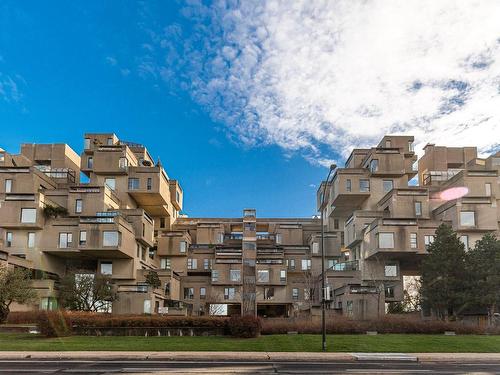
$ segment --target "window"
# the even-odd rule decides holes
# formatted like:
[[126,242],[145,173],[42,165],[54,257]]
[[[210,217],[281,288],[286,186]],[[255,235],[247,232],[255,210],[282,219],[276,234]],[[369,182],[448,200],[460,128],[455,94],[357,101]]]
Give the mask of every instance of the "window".
[[[224,239],[224,233],[219,233],[221,232],[217,233],[216,238],[216,242],[220,244],[223,243]],[[243,243],[244,247],[247,243]],[[245,247],[244,250],[246,250]]]
[[328,259],[327,262],[328,269],[334,269],[335,265],[337,264],[337,260],[335,259]]
[[35,223],[36,221],[36,216],[37,210],[34,208],[22,208],[21,211],[21,223]]
[[87,159],[87,169],[92,169],[93,167],[93,157],[89,156]]
[[386,277],[396,277],[398,276],[397,265],[395,264],[386,264],[384,268],[384,273]]
[[212,282],[218,282],[219,278],[219,271],[217,270],[212,270],[211,278]]
[[116,182],[115,178],[105,178],[105,185],[112,190],[115,190],[116,186]]
[[290,270],[295,270],[295,259],[290,259],[289,262],[289,266]]
[[269,282],[269,270],[258,270],[257,281],[260,282]]
[[112,275],[112,262],[101,262],[100,265],[100,273],[104,275]]
[[278,233],[277,233],[275,237],[276,241],[276,244],[282,244],[282,234]]
[[280,270],[280,282],[286,282],[286,270]]
[[312,250],[313,254],[318,254],[319,252],[319,243],[317,242],[313,242],[312,246]]
[[339,219],[334,219],[334,229],[339,229]]
[[181,253],[185,253],[186,251],[187,246],[187,242],[185,241],[180,241],[179,246],[179,252]]
[[311,260],[309,259],[302,259],[301,262],[301,268],[303,271],[306,270],[310,270],[311,268]]
[[144,314],[151,314],[151,300],[147,299],[148,300],[144,300],[143,305],[143,310]]
[[378,235],[379,248],[384,249],[384,248],[388,248],[390,249],[394,248],[394,233],[388,233],[380,232]]
[[383,191],[386,193],[392,190],[393,188],[393,180],[383,180]]
[[125,157],[120,157],[119,162],[119,168],[122,169],[127,169],[128,165],[128,159]]
[[107,145],[113,145],[113,138],[107,138]]
[[167,270],[171,269],[171,259],[169,258],[161,258],[160,263],[160,268],[163,269],[167,269]]
[[360,179],[359,183],[360,187],[360,192],[369,192],[370,190],[370,180],[366,179]]
[[264,299],[268,300],[272,300],[274,297],[274,288],[272,287],[268,287],[264,288]]
[[224,288],[224,299],[228,299],[231,300],[235,298],[235,288],[233,287],[227,287],[229,288]]
[[131,190],[139,190],[140,187],[140,183],[139,178],[129,178],[128,181],[128,189]]
[[103,246],[118,246],[119,244],[119,232],[117,231],[104,231],[103,234]]
[[28,235],[28,240],[27,247],[30,248],[34,248],[35,246],[35,233],[33,232],[29,232]]
[[410,248],[415,249],[418,247],[417,240],[417,233],[410,233]]
[[204,267],[203,265],[204,270],[209,270],[210,268],[210,260],[208,259],[204,259]]
[[347,192],[351,192],[352,188],[352,186],[351,179],[347,179],[346,182],[346,190]]
[[59,248],[67,248],[71,246],[72,244],[72,233],[59,233]]
[[422,214],[422,203],[418,201],[414,203],[415,205],[415,215],[417,216],[421,216]]
[[5,182],[5,193],[11,193],[12,191],[12,180],[10,179],[6,179]]
[[160,228],[165,228],[165,218],[161,217],[163,218],[160,218]]
[[256,250],[256,243],[254,242],[243,242],[243,250],[248,250],[253,251],[251,250]]
[[82,213],[83,207],[83,200],[81,199],[76,199],[75,204],[75,213]]
[[391,148],[391,140],[386,140],[385,143],[385,148]]
[[[491,183],[485,183],[485,192],[486,196],[491,196]],[[6,187],[6,191],[7,193],[7,189]],[[6,182],[8,181],[7,179]]]
[[187,268],[191,270],[196,269],[197,269],[197,259],[188,258],[187,263]]
[[87,232],[85,231],[80,231],[79,238],[79,245],[81,246],[85,246],[87,242]]
[[194,288],[184,288],[184,299],[193,299],[194,297]]
[[6,245],[7,247],[11,247],[12,245],[13,237],[13,233],[11,232],[7,232],[6,235]]
[[346,306],[346,315],[349,316],[353,316],[353,301],[347,301]]
[[179,202],[180,202],[180,195],[179,191],[176,191],[176,201]]
[[473,211],[461,211],[460,214],[460,225],[463,226],[475,226],[475,216]]
[[468,251],[469,249],[469,242],[468,235],[461,235],[460,238],[460,240],[464,246],[465,251]]
[[298,300],[299,298],[299,289],[297,288],[293,288],[292,291],[292,299],[294,300]]
[[385,290],[385,297],[388,298],[394,298],[395,295],[394,290],[394,286],[387,285],[386,284],[384,288]]
[[86,150],[90,149],[90,138],[85,138],[84,141],[84,149]]
[[235,282],[237,282],[241,281],[241,274],[240,270],[235,269],[231,269],[230,272],[230,281]]
[[414,150],[413,142],[412,141],[408,141],[408,150],[409,152],[413,152]]
[[204,287],[200,287],[200,299],[206,299],[206,288]]
[[378,160],[376,159],[374,159],[370,161],[370,166],[369,168],[370,172],[374,173],[374,172],[378,171]]
[[426,248],[431,245],[434,241],[434,235],[425,235],[424,238],[424,243]]

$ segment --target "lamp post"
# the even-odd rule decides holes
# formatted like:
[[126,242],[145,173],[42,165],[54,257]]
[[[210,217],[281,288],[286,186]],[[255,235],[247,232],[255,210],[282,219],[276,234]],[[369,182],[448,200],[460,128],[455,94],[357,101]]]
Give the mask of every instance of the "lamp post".
[[321,264],[322,294],[322,312],[321,316],[322,320],[322,351],[326,351],[326,312],[326,300],[325,296],[326,292],[325,279],[325,262],[324,239],[324,205],[326,190],[332,172],[336,169],[336,164],[330,165],[328,176],[323,186],[320,205],[321,225]]

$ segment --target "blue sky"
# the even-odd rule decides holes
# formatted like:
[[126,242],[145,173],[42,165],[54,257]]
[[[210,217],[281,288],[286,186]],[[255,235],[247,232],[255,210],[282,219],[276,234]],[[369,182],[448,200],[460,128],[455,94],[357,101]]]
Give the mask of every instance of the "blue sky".
[[477,146],[482,155],[499,149],[498,124],[500,120],[500,2],[496,0],[455,1],[409,0],[403,2],[351,0],[326,1],[318,0],[233,0],[63,1],[5,0],[0,5],[0,147],[17,153],[19,142],[67,142],[80,153],[83,132],[115,132],[122,139],[146,144],[154,157],[160,157],[169,175],[180,180],[185,192],[185,212],[191,216],[239,216],[244,207],[256,207],[260,216],[286,216],[309,217],[315,213],[315,187],[327,172],[325,166],[335,160],[340,166],[353,147],[372,147],[385,134],[414,134],[418,154],[427,142],[453,146]]
[[[315,210],[315,188],[309,185],[317,183],[325,172],[324,168],[312,165],[298,155],[286,157],[278,146],[250,147],[228,140],[220,124],[216,122],[190,97],[189,93],[175,86],[142,77],[137,73],[138,58],[143,52],[142,44],[148,34],[138,25],[141,21],[141,5],[123,7],[124,2],[105,2],[105,7],[98,6],[101,2],[51,3],[32,1],[7,1],[0,5],[0,72],[11,77],[16,83],[20,98],[0,101],[1,147],[16,153],[21,142],[66,142],[79,153],[82,148],[83,132],[116,132],[121,139],[140,142],[146,145],[153,157],[160,157],[169,175],[180,181],[185,193],[185,211],[191,216],[240,216],[243,207],[256,207],[260,216],[311,216]],[[179,6],[169,1],[161,11],[163,22],[187,22],[178,14]],[[119,69],[129,69],[130,73],[124,73]]]

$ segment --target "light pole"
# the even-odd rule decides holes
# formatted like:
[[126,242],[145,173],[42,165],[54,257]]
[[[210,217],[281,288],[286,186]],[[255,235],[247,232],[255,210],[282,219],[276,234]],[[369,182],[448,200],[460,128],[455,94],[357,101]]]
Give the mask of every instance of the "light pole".
[[321,316],[322,320],[322,351],[326,351],[326,312],[326,302],[325,295],[326,291],[325,280],[325,262],[324,239],[324,205],[326,190],[326,188],[329,183],[330,176],[332,172],[336,169],[336,164],[330,165],[328,176],[323,186],[320,205],[321,225],[321,264],[322,294],[322,312]]

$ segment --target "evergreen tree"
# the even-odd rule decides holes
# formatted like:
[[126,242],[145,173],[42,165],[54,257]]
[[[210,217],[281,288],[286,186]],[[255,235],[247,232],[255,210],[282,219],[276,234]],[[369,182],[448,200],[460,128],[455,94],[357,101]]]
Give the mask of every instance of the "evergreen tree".
[[488,309],[488,323],[492,325],[495,311],[500,304],[500,241],[493,234],[485,234],[476,244],[474,248],[467,255],[467,267],[470,281],[469,288],[469,298],[477,306]]
[[427,249],[429,254],[423,259],[422,266],[421,291],[423,304],[431,309],[441,318],[448,319],[451,314],[454,318],[466,307],[467,297],[467,293],[466,289],[467,283],[465,261],[465,251],[464,246],[459,239],[456,233],[447,224],[441,224],[437,229],[434,241]]

